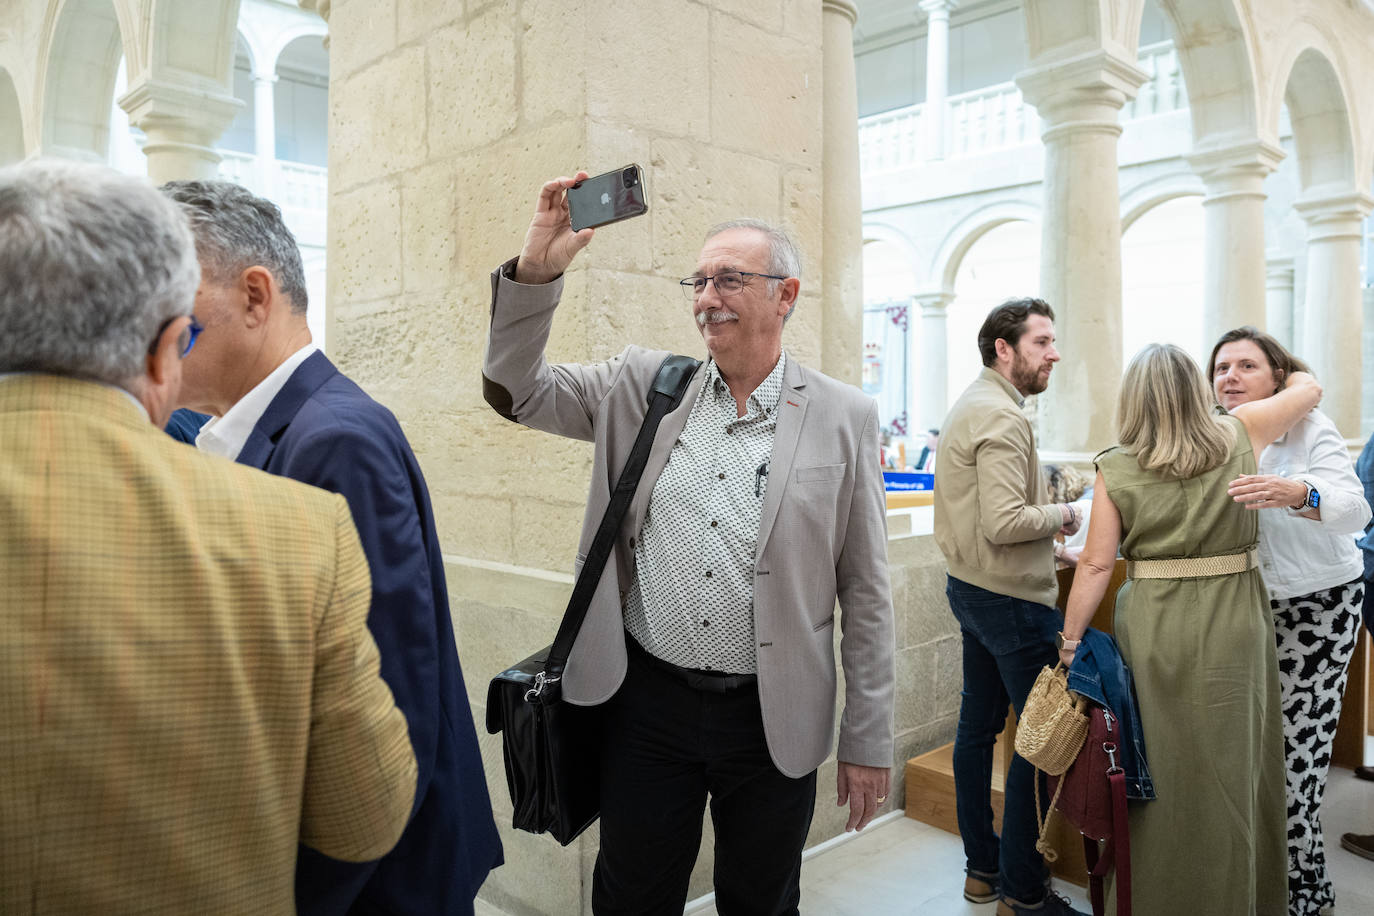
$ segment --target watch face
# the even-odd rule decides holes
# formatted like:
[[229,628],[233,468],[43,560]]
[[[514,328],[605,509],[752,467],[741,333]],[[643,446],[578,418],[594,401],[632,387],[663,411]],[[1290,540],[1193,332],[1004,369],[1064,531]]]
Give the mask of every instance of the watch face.
[[1320,498],[1317,489],[1310,489],[1307,501],[1309,507],[1314,509],[1319,507]]

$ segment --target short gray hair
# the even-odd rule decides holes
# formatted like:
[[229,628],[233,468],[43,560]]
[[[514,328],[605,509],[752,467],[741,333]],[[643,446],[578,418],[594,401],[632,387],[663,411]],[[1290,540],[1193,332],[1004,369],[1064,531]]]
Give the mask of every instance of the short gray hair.
[[254,266],[263,266],[272,273],[279,287],[290,299],[292,314],[303,315],[307,312],[308,298],[301,256],[296,240],[284,222],[279,208],[272,202],[256,196],[241,186],[227,181],[174,181],[163,185],[163,192],[182,206],[189,217],[202,267],[214,281],[223,284],[233,283],[244,270]]
[[[765,236],[769,246],[768,272],[783,277],[801,278],[802,262],[800,248],[785,230],[764,220],[749,218],[736,218],[713,226],[706,234],[706,241],[729,230],[746,229],[757,231]],[[769,295],[774,294],[780,281],[770,279],[768,283]],[[784,319],[790,318],[796,306],[795,300]]]
[[123,175],[104,166],[51,160],[34,160],[0,170],[0,328],[0,372],[33,371],[89,378],[123,386],[144,375],[149,348],[165,321],[191,313],[200,276],[191,232],[183,215],[146,180]]

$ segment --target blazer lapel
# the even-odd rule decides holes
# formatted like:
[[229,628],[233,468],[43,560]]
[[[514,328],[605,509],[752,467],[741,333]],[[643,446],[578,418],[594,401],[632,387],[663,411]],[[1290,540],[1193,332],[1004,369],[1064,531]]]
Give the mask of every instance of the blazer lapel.
[[785,368],[784,384],[779,401],[773,449],[768,471],[768,485],[761,512],[756,553],[756,563],[760,560],[776,519],[794,460],[808,402],[806,395],[801,391],[805,386],[804,374],[799,364],[790,355]]
[[281,436],[304,404],[321,386],[339,372],[321,351],[316,351],[297,368],[274,398],[254,428],[236,459],[239,463],[266,470]]
[[[628,525],[622,529],[634,536],[641,530],[649,499],[658,477],[666,466],[672,450],[683,430],[704,382],[706,364],[704,360],[689,383],[681,401],[673,411],[664,416],[656,433],[641,480],[628,511]],[[611,475],[619,475],[621,468],[611,468]],[[610,486],[614,489],[614,479]]]

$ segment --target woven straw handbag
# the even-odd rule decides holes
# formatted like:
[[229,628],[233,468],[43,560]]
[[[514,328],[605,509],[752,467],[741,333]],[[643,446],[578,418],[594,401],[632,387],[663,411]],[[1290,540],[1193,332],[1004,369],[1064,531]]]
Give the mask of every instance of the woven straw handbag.
[[1067,689],[1067,668],[1061,663],[1052,668],[1046,666],[1039,674],[1027,698],[1017,725],[1015,751],[1040,771],[1056,776],[1064,774],[1075,760],[1088,733],[1089,717],[1081,706],[1084,701],[1075,698]]

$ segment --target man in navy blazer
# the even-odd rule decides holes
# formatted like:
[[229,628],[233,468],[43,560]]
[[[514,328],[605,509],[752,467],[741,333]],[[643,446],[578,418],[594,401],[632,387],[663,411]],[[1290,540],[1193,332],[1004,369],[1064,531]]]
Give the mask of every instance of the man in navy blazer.
[[420,467],[395,417],[340,372],[312,342],[306,319],[307,296],[299,251],[276,206],[229,182],[172,182],[163,188],[189,215],[203,272],[195,312],[204,327],[194,358],[185,362],[181,404],[213,415],[196,437],[196,447],[341,494],[347,499],[369,563],[374,587],[368,624],[382,655],[381,672],[406,717],[419,769],[414,814],[395,849],[381,860],[361,865],[339,862],[300,846],[296,880],[297,908],[303,916],[334,914],[471,914],[476,893],[489,871],[503,862],[455,643],[440,548],[428,492]]

